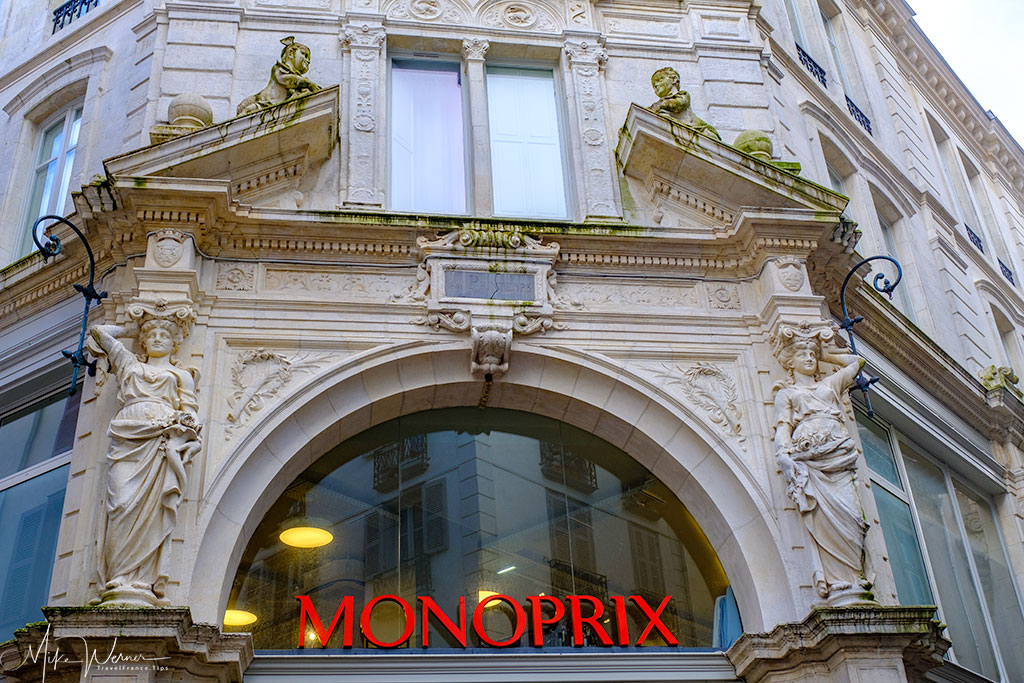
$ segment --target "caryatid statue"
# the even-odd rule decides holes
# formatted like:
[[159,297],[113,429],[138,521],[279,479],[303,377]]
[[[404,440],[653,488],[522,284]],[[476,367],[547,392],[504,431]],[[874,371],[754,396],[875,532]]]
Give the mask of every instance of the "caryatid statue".
[[[841,339],[830,325],[813,326],[805,321],[796,327],[783,325],[773,337],[775,356],[790,377],[776,385],[774,446],[777,461],[787,482],[787,494],[794,500],[812,540],[816,556],[814,583],[817,592],[831,606],[873,601],[864,569],[867,527],[856,483],[858,449],[851,432],[852,417],[848,394],[864,362],[862,358],[840,347]],[[839,366],[837,371],[828,373],[825,364]]]
[[[134,321],[125,326],[97,325],[90,329],[89,350],[98,358],[105,357],[118,383],[119,411],[109,425],[110,444],[106,457],[106,521],[99,565],[100,581],[100,604],[145,606],[167,604],[165,592],[171,535],[186,487],[186,467],[201,447],[195,372],[179,367],[174,356],[190,329],[194,314],[190,305],[168,306],[165,301],[129,305],[129,315]],[[136,337],[139,354],[131,352],[119,338]]]
[[681,80],[678,72],[673,67],[665,67],[656,71],[652,76],[652,86],[659,99],[648,108],[656,113],[671,118],[688,127],[700,133],[721,141],[720,136],[715,128],[695,115],[691,107],[690,94],[686,91],[681,89]]
[[317,92],[322,88],[310,80],[305,75],[309,68],[311,57],[310,47],[294,41],[293,35],[280,40],[284,46],[279,59],[272,68],[268,85],[258,93],[246,97],[237,108],[237,115],[247,114],[280,104],[288,100]]

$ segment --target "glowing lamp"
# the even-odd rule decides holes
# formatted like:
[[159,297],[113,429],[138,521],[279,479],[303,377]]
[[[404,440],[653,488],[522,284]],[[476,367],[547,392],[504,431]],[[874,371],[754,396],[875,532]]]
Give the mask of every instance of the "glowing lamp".
[[299,548],[314,548],[323,546],[333,541],[333,534],[322,528],[310,526],[296,526],[282,531],[279,536],[280,540],[287,545]]
[[224,626],[245,626],[257,622],[257,616],[250,612],[242,610],[229,609],[225,611],[224,622]]

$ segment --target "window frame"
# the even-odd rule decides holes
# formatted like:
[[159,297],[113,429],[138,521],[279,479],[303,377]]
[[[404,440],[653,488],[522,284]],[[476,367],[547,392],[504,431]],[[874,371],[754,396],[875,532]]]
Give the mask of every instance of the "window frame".
[[[578,199],[575,187],[569,140],[568,114],[565,104],[567,97],[564,72],[559,63],[545,60],[537,60],[487,59],[484,65],[484,74],[485,92],[488,78],[488,68],[499,68],[541,71],[549,71],[552,75],[555,114],[559,141],[565,209],[565,216],[559,217],[499,214],[494,208],[493,149],[490,154],[492,166],[485,171],[491,175],[491,195],[492,217],[513,220],[570,221],[577,220],[579,212]],[[484,107],[490,120],[490,99],[485,97]],[[493,133],[488,124],[488,147],[492,148]]]
[[[70,463],[74,447],[74,437],[73,435],[70,448],[40,462],[17,471],[5,477],[0,477],[0,493],[17,485]],[[0,413],[0,422],[8,417],[34,405],[45,401],[61,393],[67,393],[71,385],[66,383],[63,387],[35,393],[23,400],[14,404]],[[77,393],[81,396],[82,385],[80,383]]]
[[[20,237],[16,243],[13,262],[37,251],[31,233],[32,224],[42,215],[53,214],[62,215],[70,197],[70,180],[73,175],[75,163],[80,157],[77,153],[85,115],[84,98],[79,97],[62,106],[55,112],[38,123],[33,125],[33,142],[29,174],[30,181],[27,186],[23,201]],[[33,218],[32,198],[36,188],[38,172],[50,162],[39,161],[46,132],[54,127],[63,118],[62,137],[62,145],[57,155],[56,180],[56,190],[48,200],[43,212]],[[73,148],[67,145],[68,135],[76,119],[73,116],[76,111],[80,111],[78,118],[79,124],[79,131]],[[66,171],[68,184],[67,192],[62,201],[56,200]],[[70,168],[65,168],[66,155],[72,148],[75,152],[75,157]]]
[[[387,89],[388,127],[385,149],[387,185],[386,196],[386,210],[397,212],[410,212],[449,216],[474,216],[476,211],[476,203],[473,190],[473,178],[476,171],[473,166],[473,148],[470,93],[465,58],[455,53],[414,51],[399,49],[395,50],[389,49],[387,57]],[[402,61],[456,65],[461,85],[462,130],[463,148],[463,176],[465,208],[464,213],[449,213],[433,214],[416,209],[397,209],[393,207],[394,194],[392,190],[392,173],[394,121],[395,105],[393,83],[394,64],[395,60]]]
[[[964,545],[971,580],[979,597],[979,603],[1001,680],[1009,680],[999,642],[998,633],[989,610],[971,547],[960,507],[957,503],[956,490],[957,485],[985,501],[992,516],[1006,567],[1012,568],[1004,535],[999,523],[999,516],[991,496],[963,477],[954,480],[948,465],[895,426],[877,419],[869,417],[857,403],[856,421],[872,422],[886,433],[898,474],[905,490],[901,490],[865,464],[868,478],[872,486],[878,486],[909,506],[930,589],[937,608],[937,615],[940,621],[947,624],[943,611],[943,600],[936,583],[930,555],[923,534],[913,490],[905,465],[901,446],[904,441],[926,462],[938,468],[942,475],[946,492],[950,499],[959,539]],[[1011,582],[1020,612],[1024,617],[1024,602],[1017,581]],[[960,666],[956,653],[957,644],[953,643],[947,655],[950,661]],[[984,674],[962,667],[979,675]]]

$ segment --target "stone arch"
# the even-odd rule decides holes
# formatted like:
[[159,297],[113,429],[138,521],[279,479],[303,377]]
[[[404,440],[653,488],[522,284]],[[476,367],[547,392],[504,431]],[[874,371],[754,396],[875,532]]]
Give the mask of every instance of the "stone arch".
[[[733,587],[746,631],[758,631],[796,618],[796,587],[788,578],[781,550],[781,533],[766,498],[753,492],[760,490],[734,453],[697,418],[657,395],[656,390],[612,363],[593,362],[554,350],[523,345],[515,348],[511,371],[492,385],[488,400],[490,406],[521,410],[556,418],[586,430],[616,446],[646,466],[684,501],[717,553]],[[183,568],[192,589],[186,600],[198,622],[219,623],[234,573],[248,540],[272,503],[295,477],[332,447],[370,427],[401,415],[434,408],[477,405],[483,384],[470,376],[465,345],[410,342],[368,351],[315,378],[269,411],[225,460],[206,493],[197,520],[192,566]]]

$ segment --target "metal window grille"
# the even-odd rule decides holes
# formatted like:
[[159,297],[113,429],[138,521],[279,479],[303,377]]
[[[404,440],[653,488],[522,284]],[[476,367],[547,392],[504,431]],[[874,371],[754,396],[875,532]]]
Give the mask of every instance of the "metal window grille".
[[1015,285],[1015,281],[1013,272],[1001,259],[997,259],[1001,271],[1003,275],[1011,284]]
[[964,226],[968,237],[971,242],[983,253],[985,252],[981,238],[965,223]]
[[77,18],[81,18],[83,13],[87,13],[90,8],[99,6],[99,0],[70,0],[53,11],[53,26],[51,35]]
[[846,96],[846,102],[851,115],[869,134],[873,135],[870,120],[857,106],[850,98],[849,96]]
[[812,59],[809,54],[802,49],[799,44],[796,44],[799,59],[811,74],[815,76],[822,86],[827,88],[827,79],[825,70]]

